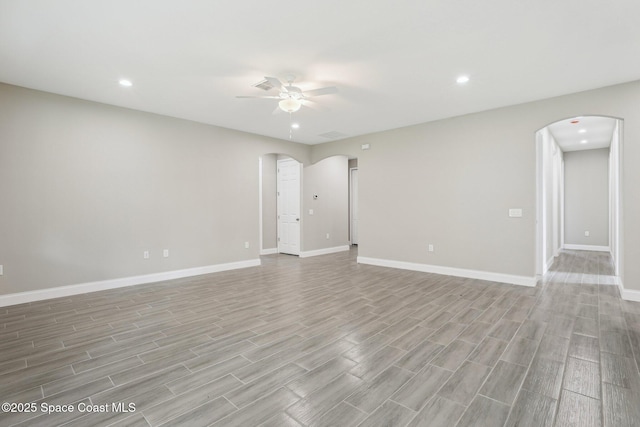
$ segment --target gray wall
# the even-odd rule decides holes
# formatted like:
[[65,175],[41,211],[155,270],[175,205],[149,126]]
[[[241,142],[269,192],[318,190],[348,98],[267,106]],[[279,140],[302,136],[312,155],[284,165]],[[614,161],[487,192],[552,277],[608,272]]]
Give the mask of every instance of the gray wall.
[[[623,195],[624,199],[623,218],[640,218],[640,192],[634,190],[633,182],[640,182],[640,81],[629,83],[404,128],[313,146],[312,162],[337,153],[359,158],[360,182],[360,256],[466,268],[532,277],[535,272],[535,131],[561,119],[583,115],[605,115],[624,119]],[[624,259],[640,259],[640,221],[625,221],[624,226]],[[625,263],[621,275],[625,288],[640,290],[640,263]],[[520,219],[507,218],[509,207],[524,208],[524,217]],[[428,243],[434,243],[436,252],[430,253],[425,250]],[[362,151],[360,145],[370,143],[370,150]]]
[[[564,153],[565,173],[565,244],[609,246],[609,149],[600,149],[568,152]],[[590,232],[590,237],[584,235],[585,230]]]
[[262,225],[263,238],[262,249],[272,249],[277,248],[277,159],[276,154],[267,154],[262,157]]
[[[533,276],[534,254],[535,154],[534,131],[526,149],[513,142],[520,130],[517,112],[506,110],[467,116],[358,137],[341,143],[358,147],[365,142],[372,147],[365,151],[358,150],[359,178],[359,256],[528,276]],[[524,218],[508,218],[508,208],[523,208]],[[331,152],[330,147],[314,146],[314,157],[324,151]],[[344,152],[337,142],[333,147],[335,152]],[[428,252],[428,244],[434,244],[434,252]]]
[[[640,81],[308,147],[240,132],[0,84],[0,261],[6,268],[0,279],[0,294],[244,260],[258,257],[258,157],[268,153],[286,153],[307,165],[333,155],[358,157],[360,188],[360,256],[464,268],[532,277],[535,270],[535,132],[558,119],[590,114],[624,118],[623,218],[640,218],[640,195],[632,184],[640,181]],[[623,257],[633,260],[640,258],[640,222],[624,222]],[[621,275],[626,288],[640,290],[640,263],[625,263]],[[507,218],[508,208],[523,208],[524,218]],[[163,248],[171,249],[171,256],[164,260],[159,254]],[[151,250],[152,259],[142,260],[142,250]],[[361,143],[371,143],[371,150],[361,151]],[[435,253],[426,251],[427,243],[435,244]],[[244,249],[244,240],[251,243],[250,249]]]
[[[333,156],[303,168],[303,193],[302,208],[303,212],[302,247],[303,251],[309,251],[348,245],[348,160],[346,156]],[[313,209],[313,215],[309,215],[309,209]],[[313,194],[318,195],[318,199],[313,199]],[[325,238],[328,232],[329,238]]]
[[[255,259],[259,254],[258,177],[258,157],[266,153],[286,153],[304,162],[309,162],[309,147],[297,144],[191,122],[0,84],[0,264],[4,264],[4,275],[0,277],[0,294],[6,294],[102,280]],[[171,250],[168,259],[161,256],[164,248]],[[151,259],[143,259],[144,250],[150,251]],[[250,248],[245,250],[244,241],[250,242]]]

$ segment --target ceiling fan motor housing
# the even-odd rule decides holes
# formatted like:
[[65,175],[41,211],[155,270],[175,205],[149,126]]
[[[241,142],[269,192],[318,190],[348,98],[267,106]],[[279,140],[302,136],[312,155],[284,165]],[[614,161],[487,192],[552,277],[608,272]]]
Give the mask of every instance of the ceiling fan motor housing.
[[304,96],[301,89],[297,87],[293,86],[289,86],[287,87],[286,88],[286,92],[284,91],[280,92],[280,96],[283,98],[300,99],[302,99]]

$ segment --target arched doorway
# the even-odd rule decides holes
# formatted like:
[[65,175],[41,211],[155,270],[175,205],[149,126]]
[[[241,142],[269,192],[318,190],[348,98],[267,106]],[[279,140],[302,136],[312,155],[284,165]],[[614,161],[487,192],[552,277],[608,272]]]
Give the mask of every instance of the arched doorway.
[[294,219],[300,230],[300,243],[298,253],[282,250],[279,244],[283,237],[281,225],[282,214],[277,213],[283,195],[278,196],[278,171],[280,162],[297,160],[285,154],[267,153],[259,157],[259,189],[260,255],[285,253],[308,257],[349,250],[349,245],[351,238],[350,226],[352,222],[350,213],[354,206],[357,208],[357,196],[352,197],[352,185],[351,178],[353,170],[357,169],[357,159],[342,155],[331,156],[306,165],[300,168],[299,213]]
[[537,174],[536,181],[537,195],[536,262],[536,273],[541,276],[548,270],[561,249],[610,252],[614,268],[613,275],[618,276],[621,269],[623,258],[621,241],[622,237],[621,198],[622,133],[623,119],[603,116],[578,116],[560,120],[550,124],[536,132]]

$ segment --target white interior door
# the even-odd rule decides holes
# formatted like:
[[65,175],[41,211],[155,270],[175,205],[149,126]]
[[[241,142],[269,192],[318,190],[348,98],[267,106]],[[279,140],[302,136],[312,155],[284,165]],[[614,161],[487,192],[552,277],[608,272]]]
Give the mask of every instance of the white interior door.
[[351,244],[358,245],[358,214],[359,216],[358,207],[358,169],[353,167],[350,171],[350,212],[351,216],[350,220],[351,224],[351,237],[350,235]]
[[301,167],[300,163],[292,159],[282,159],[277,161],[277,202],[278,234],[278,252],[288,254],[299,255],[300,251],[300,175]]

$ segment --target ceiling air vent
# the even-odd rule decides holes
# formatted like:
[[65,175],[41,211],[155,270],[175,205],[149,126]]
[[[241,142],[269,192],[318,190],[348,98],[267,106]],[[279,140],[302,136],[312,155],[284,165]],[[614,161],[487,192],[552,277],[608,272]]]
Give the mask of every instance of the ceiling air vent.
[[266,80],[263,80],[253,85],[254,87],[267,91],[273,88],[274,87],[270,82]]
[[336,139],[346,137],[349,135],[336,131],[331,131],[321,134],[318,135],[321,137],[322,137],[330,139]]

